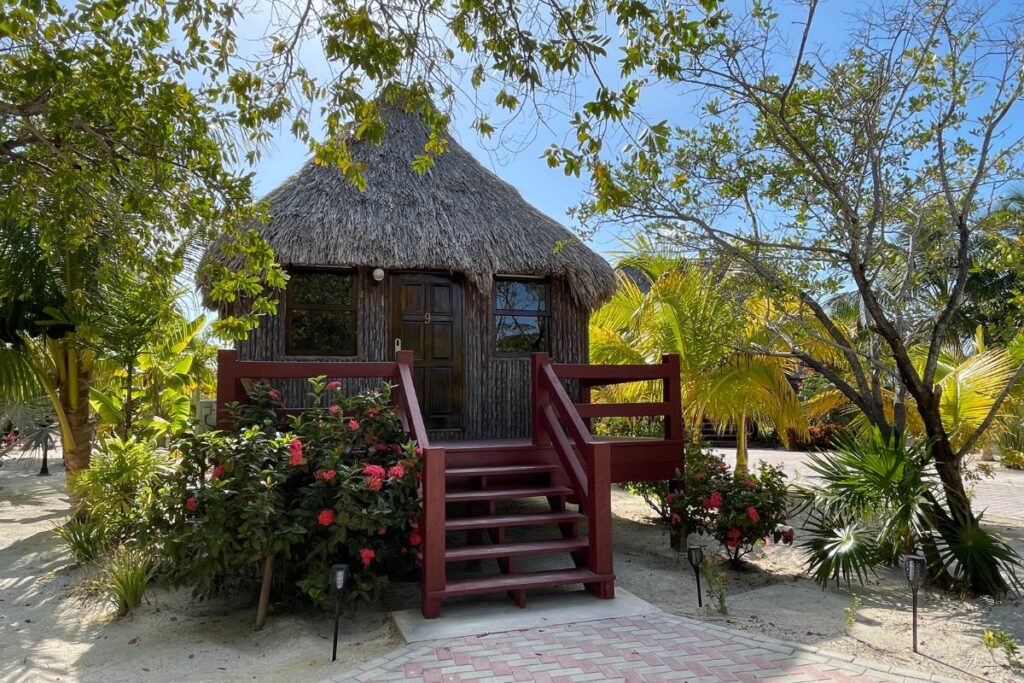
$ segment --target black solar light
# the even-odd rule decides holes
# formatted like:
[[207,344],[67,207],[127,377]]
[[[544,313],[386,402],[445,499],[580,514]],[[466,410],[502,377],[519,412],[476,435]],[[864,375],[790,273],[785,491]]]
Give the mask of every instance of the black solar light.
[[702,595],[700,569],[704,560],[704,545],[689,545],[687,551],[688,560],[694,570],[695,574],[698,598],[698,606],[702,608]]
[[341,601],[341,597],[346,587],[350,577],[350,572],[348,564],[336,564],[331,566],[330,575],[330,593],[334,595],[335,601],[334,628],[333,637],[332,662],[336,661],[339,627]]
[[917,606],[918,590],[924,580],[926,564],[924,555],[919,554],[908,555],[903,555],[903,566],[906,579],[912,591],[912,630],[913,652],[918,653],[917,628]]

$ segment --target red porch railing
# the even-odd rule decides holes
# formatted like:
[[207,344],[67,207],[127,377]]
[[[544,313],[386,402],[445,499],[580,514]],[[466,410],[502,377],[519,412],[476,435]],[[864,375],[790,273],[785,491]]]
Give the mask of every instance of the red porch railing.
[[431,591],[443,591],[445,584],[445,451],[443,447],[431,446],[415,392],[412,376],[413,351],[398,351],[394,362],[298,361],[239,361],[234,350],[221,350],[218,354],[217,402],[218,426],[224,427],[229,417],[224,406],[236,401],[243,402],[248,399],[242,379],[306,379],[323,375],[331,379],[383,379],[395,384],[393,396],[403,428],[423,450],[422,510],[419,528],[424,548],[430,547],[432,552],[424,552],[421,579],[424,595]]

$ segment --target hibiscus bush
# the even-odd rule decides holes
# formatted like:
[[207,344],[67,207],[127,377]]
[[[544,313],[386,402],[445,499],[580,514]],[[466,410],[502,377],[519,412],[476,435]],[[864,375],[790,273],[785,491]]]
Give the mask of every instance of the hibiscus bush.
[[263,382],[252,389],[252,404],[235,407],[236,430],[183,435],[173,446],[180,456],[178,465],[158,486],[150,527],[153,545],[159,548],[161,575],[172,584],[190,586],[199,597],[233,589],[252,589],[259,585],[266,559],[273,556],[273,578],[278,590],[298,590],[317,603],[327,598],[329,566],[342,561],[351,566],[353,581],[349,597],[367,599],[377,594],[391,576],[408,574],[415,566],[415,548],[421,543],[412,523],[420,514],[417,491],[421,452],[402,429],[387,386],[350,397],[342,395],[339,383],[311,379],[313,408],[288,417],[283,429],[278,424],[279,392]]
[[788,506],[786,476],[780,467],[772,467],[762,462],[756,472],[738,471],[732,472],[721,457],[695,440],[687,448],[683,488],[670,494],[668,499],[672,512],[669,525],[685,534],[697,533],[711,536],[724,546],[731,561],[735,563],[758,543],[770,539],[775,542],[792,543],[794,534],[790,527],[785,526]]

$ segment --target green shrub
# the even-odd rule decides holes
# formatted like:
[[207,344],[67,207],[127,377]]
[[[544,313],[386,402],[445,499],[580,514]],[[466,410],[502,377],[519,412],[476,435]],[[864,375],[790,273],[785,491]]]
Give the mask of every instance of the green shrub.
[[62,525],[56,527],[55,531],[67,549],[75,565],[82,565],[91,562],[99,556],[106,546],[106,540],[102,531],[90,518],[82,516],[74,516]]
[[122,545],[116,550],[101,580],[100,588],[103,594],[117,610],[119,615],[125,615],[141,604],[149,581],[153,574],[153,564],[150,558],[143,550]]
[[787,519],[787,488],[782,467],[772,467],[762,463],[756,472],[737,471],[732,473],[722,458],[695,440],[686,448],[686,465],[682,489],[671,493],[667,498],[671,509],[670,525],[684,534],[699,533],[711,535],[725,547],[731,561],[735,563],[757,543],[769,538],[777,542],[791,543],[793,538],[792,530],[784,526]]
[[1004,451],[1001,457],[1001,464],[1006,468],[1019,470],[1024,469],[1024,451],[1012,449],[1009,449]]
[[720,614],[728,614],[728,608],[726,600],[727,596],[727,577],[725,572],[713,568],[709,560],[705,559],[700,568],[700,572],[705,581],[705,593],[709,600]]
[[321,406],[326,392],[329,407],[310,409],[288,419],[289,432],[277,432],[274,390],[260,384],[254,392],[254,405],[239,412],[241,431],[184,435],[174,443],[181,460],[175,470],[161,479],[151,519],[153,547],[159,548],[161,575],[172,584],[188,586],[200,597],[231,589],[253,590],[260,584],[262,560],[275,556],[275,580],[279,586],[296,587],[316,603],[326,599],[330,564],[346,560],[354,573],[349,598],[369,598],[381,591],[389,576],[412,571],[420,538],[411,525],[421,512],[417,491],[421,452],[403,431],[398,415],[389,402],[389,387],[345,399],[337,390],[339,384],[313,379],[313,406]]
[[858,596],[854,595],[849,606],[844,608],[844,629],[847,634],[850,633],[857,621],[858,611],[862,604],[862,599]]
[[116,437],[109,437],[99,441],[91,457],[89,468],[78,473],[69,483],[69,490],[81,499],[77,515],[88,519],[96,527],[106,543],[114,544],[129,541],[139,534],[147,516],[147,509],[152,501],[152,488],[161,476],[171,472],[171,460],[166,450],[158,448],[151,442],[130,438],[126,440]]
[[669,480],[657,480],[655,481],[623,482],[622,487],[631,494],[640,496],[661,522],[669,522],[671,514],[671,509],[668,499],[669,493]]

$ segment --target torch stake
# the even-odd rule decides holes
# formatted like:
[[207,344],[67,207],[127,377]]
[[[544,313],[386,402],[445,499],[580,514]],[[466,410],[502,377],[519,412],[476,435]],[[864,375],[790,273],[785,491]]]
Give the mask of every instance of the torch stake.
[[912,628],[913,650],[914,653],[918,653],[917,622],[918,589],[915,587],[912,592],[913,593],[912,602]]
[[698,607],[702,609],[702,599],[701,578],[699,569],[695,569],[696,582],[698,598]]

